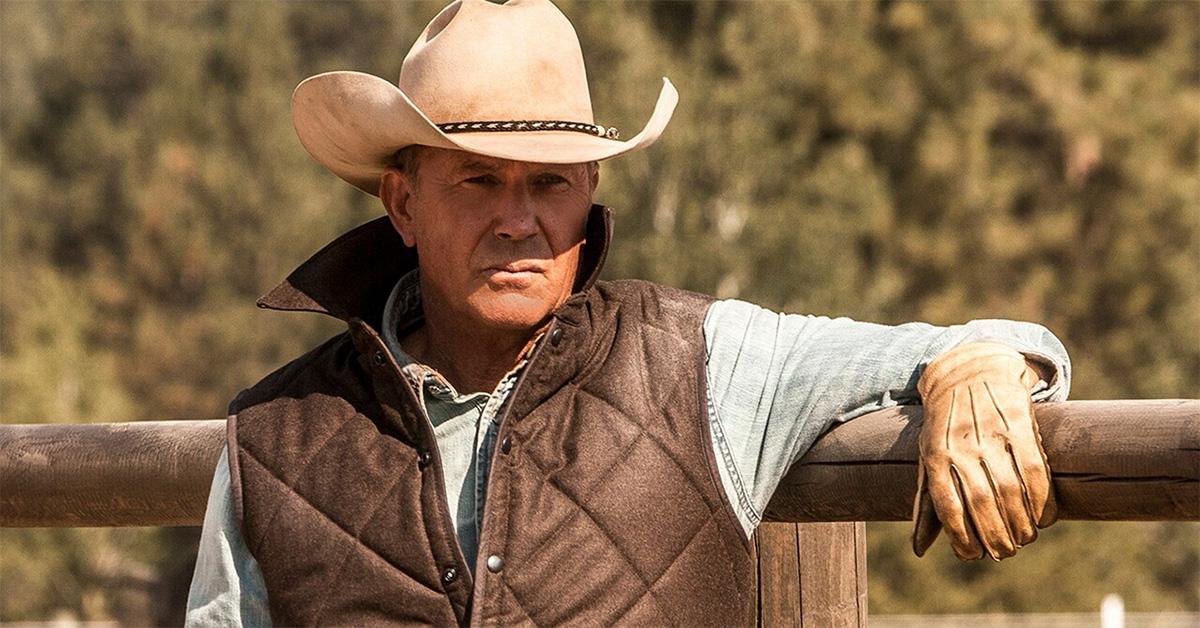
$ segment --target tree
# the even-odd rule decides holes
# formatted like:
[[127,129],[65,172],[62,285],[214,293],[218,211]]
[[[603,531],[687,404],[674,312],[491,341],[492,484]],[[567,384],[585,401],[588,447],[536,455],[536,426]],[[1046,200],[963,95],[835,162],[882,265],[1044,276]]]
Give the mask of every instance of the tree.
[[[665,138],[651,150],[606,163],[597,199],[617,208],[617,237],[606,275],[639,277],[786,310],[891,322],[1004,317],[1043,321],[1063,338],[1075,358],[1075,397],[1200,397],[1200,175],[1200,5],[1187,1],[1023,2],[589,2],[562,2],[582,38],[598,122],[630,131],[644,122],[664,74],[678,84],[683,98]],[[207,0],[188,3],[3,2],[0,6],[0,413],[5,422],[126,420],[219,416],[234,393],[341,327],[322,317],[260,312],[252,301],[333,236],[379,214],[378,201],[338,181],[305,156],[288,122],[289,94],[300,79],[325,70],[356,69],[394,80],[406,49],[442,2],[229,3]],[[998,565],[957,563],[938,547],[922,562],[909,557],[903,524],[871,526],[872,611],[1090,609],[1111,589],[1123,593],[1132,609],[1195,608],[1199,557],[1195,524],[1058,524],[1017,560]],[[81,619],[117,618],[128,623],[177,623],[194,556],[195,530],[3,530],[0,553],[0,620],[47,618],[62,610]],[[1053,568],[1069,561],[1081,575],[1065,586]],[[918,594],[934,588],[956,591],[934,606]]]

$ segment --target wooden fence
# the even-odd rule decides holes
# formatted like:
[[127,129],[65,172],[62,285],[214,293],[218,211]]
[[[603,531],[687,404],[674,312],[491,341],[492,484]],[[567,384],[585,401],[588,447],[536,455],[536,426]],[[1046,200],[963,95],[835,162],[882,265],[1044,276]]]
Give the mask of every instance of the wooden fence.
[[[915,484],[920,407],[901,407],[861,417],[829,431],[793,468],[774,495],[756,538],[760,626],[866,626],[866,571],[864,521],[909,520]],[[0,527],[129,526],[185,526],[201,524],[212,472],[223,442],[225,420],[202,420],[99,424],[0,424]],[[1200,400],[1152,400],[1148,401],[1080,401],[1037,405],[1037,417],[1052,472],[1061,519],[1120,520],[1200,520]]]

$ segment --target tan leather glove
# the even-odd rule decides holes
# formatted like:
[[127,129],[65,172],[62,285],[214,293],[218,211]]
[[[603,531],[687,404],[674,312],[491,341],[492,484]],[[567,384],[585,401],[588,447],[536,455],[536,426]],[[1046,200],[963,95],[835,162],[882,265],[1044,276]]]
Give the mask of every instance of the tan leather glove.
[[920,437],[920,458],[914,511],[913,550],[921,557],[945,525],[956,555],[963,560],[980,559],[985,552],[995,560],[1011,556],[1021,547],[1036,540],[1037,530],[1054,522],[1057,512],[1047,463],[1033,414],[1030,392],[1041,376],[1020,353],[1000,343],[980,342],[955,347],[930,363],[917,384],[924,408],[924,420]]

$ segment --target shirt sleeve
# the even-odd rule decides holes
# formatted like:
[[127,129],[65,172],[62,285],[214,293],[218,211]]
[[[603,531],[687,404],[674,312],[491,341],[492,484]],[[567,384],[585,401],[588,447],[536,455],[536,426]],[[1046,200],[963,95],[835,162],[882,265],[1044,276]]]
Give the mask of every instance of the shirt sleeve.
[[268,608],[265,584],[259,566],[247,548],[235,515],[232,500],[228,451],[225,447],[220,456],[214,474],[203,524],[197,559],[188,597],[185,619],[185,627],[236,626],[268,628],[272,625]]
[[942,352],[964,343],[986,340],[1007,344],[1043,366],[1052,378],[1038,383],[1033,392],[1033,401],[1066,400],[1070,381],[1070,362],[1063,344],[1047,329],[1039,324],[1002,320],[979,320],[944,328],[923,323],[888,326],[839,318],[779,314],[742,301],[728,300],[712,304],[703,323],[708,355],[707,371],[710,432],[724,488],[748,535],[754,531],[775,488],[791,466],[833,424],[894,405],[919,403],[916,384],[924,367]]

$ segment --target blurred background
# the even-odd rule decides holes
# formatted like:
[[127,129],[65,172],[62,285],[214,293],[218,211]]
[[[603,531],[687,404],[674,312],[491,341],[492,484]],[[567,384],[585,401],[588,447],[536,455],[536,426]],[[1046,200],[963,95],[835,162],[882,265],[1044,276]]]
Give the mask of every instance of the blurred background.
[[[565,2],[587,56],[597,122],[633,133],[647,117],[664,74],[678,84],[683,98],[664,139],[650,150],[605,163],[597,200],[617,208],[617,237],[606,275],[649,279],[783,310],[893,323],[919,319],[940,325],[993,316],[1043,322],[1063,339],[1075,359],[1074,398],[1200,398],[1200,4],[1189,1]],[[238,391],[342,327],[321,316],[258,311],[253,300],[335,235],[382,213],[377,201],[322,170],[304,153],[291,128],[288,97],[299,80],[321,71],[352,68],[395,80],[407,48],[444,2],[5,2],[0,2],[0,413],[2,422],[96,422],[219,417]],[[920,561],[907,548],[907,524],[868,525],[871,614],[1094,611],[1107,593],[1118,593],[1129,611],[1200,611],[1200,524],[1061,522],[1009,562],[958,563],[943,539]],[[198,529],[0,529],[0,621],[72,619],[146,625],[179,623],[195,556]]]

